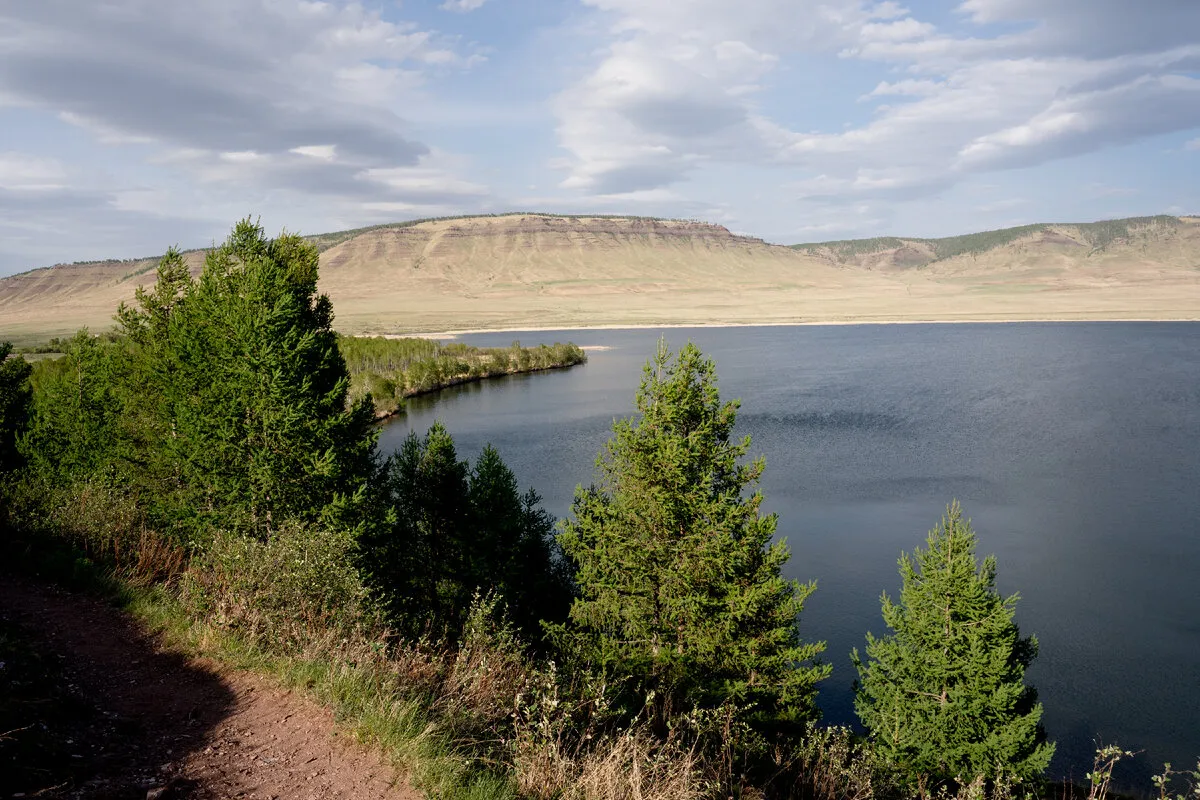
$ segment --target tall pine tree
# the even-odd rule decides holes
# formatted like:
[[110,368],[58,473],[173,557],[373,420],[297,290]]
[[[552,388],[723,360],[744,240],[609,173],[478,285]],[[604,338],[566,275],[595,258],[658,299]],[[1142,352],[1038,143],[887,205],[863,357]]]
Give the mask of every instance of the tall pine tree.
[[663,342],[646,369],[635,401],[642,418],[615,421],[613,435],[598,460],[599,484],[577,490],[572,513],[558,537],[563,550],[575,566],[579,594],[566,625],[557,630],[561,643],[575,658],[623,688],[629,714],[645,713],[659,733],[666,733],[674,717],[697,708],[736,707],[744,721],[770,726],[812,718],[816,682],[828,674],[828,668],[810,664],[825,645],[800,642],[797,617],[814,585],[785,580],[780,573],[790,554],[782,541],[772,543],[777,517],[759,513],[763,497],[755,488],[765,462],[742,463],[751,441],[730,442],[739,402],[720,402],[714,364],[689,342],[674,358]]
[[202,529],[205,521],[245,528],[264,537],[288,518],[310,519],[344,508],[344,499],[360,492],[374,469],[373,412],[367,399],[347,409],[349,378],[333,329],[330,299],[317,293],[318,253],[315,246],[290,233],[269,240],[260,226],[245,219],[236,225],[225,243],[208,253],[201,276],[193,281],[178,253],[170,251],[160,264],[155,291],[138,293],[135,308],[122,306],[117,317],[134,348],[134,361],[139,390],[130,394],[130,416],[137,419],[142,441],[142,471],[152,495],[163,497],[162,513],[179,526]]
[[1035,637],[1021,638],[1013,615],[1018,596],[1001,597],[995,589],[996,560],[990,555],[979,568],[975,556],[976,537],[956,502],[927,537],[927,549],[916,548],[912,557],[902,555],[899,562],[902,585],[899,604],[882,595],[882,618],[894,633],[878,639],[867,633],[866,662],[854,651],[853,658],[860,675],[855,706],[878,751],[906,783],[924,795],[940,784],[967,785],[981,780],[1006,785],[1034,780],[1047,768],[1055,747],[1046,741],[1040,722],[1042,711],[1034,690],[1024,684],[1024,672],[1038,651]]

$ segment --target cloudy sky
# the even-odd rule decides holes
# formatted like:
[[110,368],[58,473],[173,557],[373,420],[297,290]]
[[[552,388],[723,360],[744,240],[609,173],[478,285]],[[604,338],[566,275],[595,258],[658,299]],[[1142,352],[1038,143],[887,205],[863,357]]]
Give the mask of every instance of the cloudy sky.
[[259,215],[267,228],[318,232],[426,216],[516,210],[623,213],[704,219],[781,243],[886,234],[937,236],[1038,221],[1066,221],[1200,210],[1200,2],[1196,0],[561,0],[328,0],[0,0],[0,274],[67,260],[159,254],[167,245],[200,246],[222,238],[237,217]]

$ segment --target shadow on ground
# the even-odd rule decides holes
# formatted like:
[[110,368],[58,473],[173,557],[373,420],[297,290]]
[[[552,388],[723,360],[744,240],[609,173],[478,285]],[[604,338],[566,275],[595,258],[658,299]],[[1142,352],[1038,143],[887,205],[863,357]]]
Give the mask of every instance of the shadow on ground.
[[0,796],[118,798],[187,797],[193,787],[186,781],[171,778],[172,765],[205,746],[206,739],[237,703],[234,691],[219,676],[174,653],[164,652],[129,617],[95,600],[4,575],[0,577]]

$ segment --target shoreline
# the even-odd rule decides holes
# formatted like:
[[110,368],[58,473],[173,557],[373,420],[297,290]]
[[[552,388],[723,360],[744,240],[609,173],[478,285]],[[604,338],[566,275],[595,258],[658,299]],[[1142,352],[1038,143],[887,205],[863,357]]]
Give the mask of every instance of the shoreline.
[[[522,375],[529,375],[548,371],[565,370],[588,363],[584,360],[576,363],[555,364],[522,370],[514,370],[509,372],[486,375],[459,376],[444,384],[424,389],[403,393],[401,397],[401,404],[391,411],[381,411],[376,407],[374,419],[375,423],[381,423],[400,415],[406,412],[406,404],[408,400],[418,397],[428,396],[448,389],[469,384],[486,382],[494,379]],[[602,349],[606,350],[612,348],[602,347],[580,348],[593,350]]]
[[[1139,318],[1123,318],[1068,319],[1060,318],[948,319],[912,320],[908,319],[803,321],[781,322],[732,322],[603,324],[570,326],[541,326],[456,329],[436,332],[416,331],[381,334],[351,334],[359,336],[373,335],[388,338],[454,339],[465,335],[530,332],[535,333],[558,331],[598,331],[709,328],[812,327],[828,327],[882,325],[942,325],[1048,323],[1059,324],[1106,323],[1200,323],[1200,317],[1174,318],[1149,317]],[[596,349],[593,345],[581,349]]]

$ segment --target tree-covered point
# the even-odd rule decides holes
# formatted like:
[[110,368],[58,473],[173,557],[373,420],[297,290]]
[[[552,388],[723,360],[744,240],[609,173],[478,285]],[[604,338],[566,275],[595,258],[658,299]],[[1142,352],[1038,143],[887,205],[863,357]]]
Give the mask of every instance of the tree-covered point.
[[405,398],[467,382],[506,375],[567,367],[587,362],[586,352],[572,343],[523,347],[516,340],[509,348],[483,348],[455,342],[446,344],[424,338],[340,337],[339,344],[352,378],[350,396],[352,400],[371,395],[378,416],[385,416],[398,410]]

